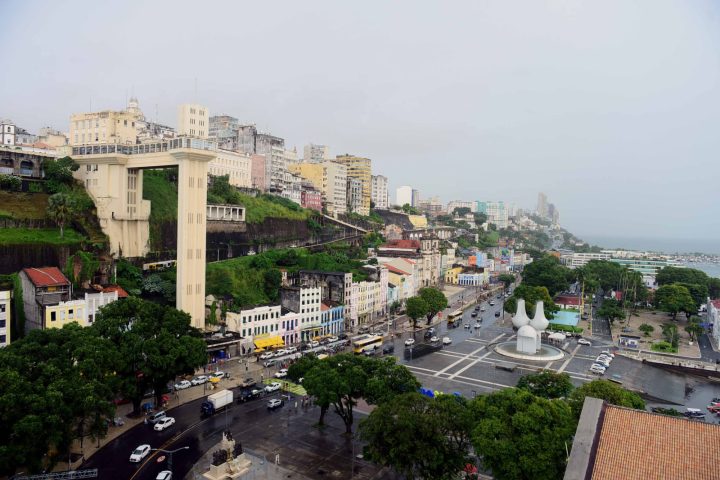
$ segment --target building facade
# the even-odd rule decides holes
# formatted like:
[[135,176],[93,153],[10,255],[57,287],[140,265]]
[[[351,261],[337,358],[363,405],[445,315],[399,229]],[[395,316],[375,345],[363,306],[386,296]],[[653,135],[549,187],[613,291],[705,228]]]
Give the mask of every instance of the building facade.
[[0,290],[0,348],[7,346],[11,340],[11,318],[12,320],[11,312],[13,290]]
[[346,166],[348,179],[355,179],[360,182],[361,190],[361,206],[356,210],[352,210],[356,213],[367,216],[370,212],[370,206],[372,185],[371,172],[371,159],[346,154],[337,156],[336,161]]
[[496,225],[500,229],[504,229],[508,227],[508,214],[503,201],[478,201],[476,210],[487,215],[488,222]]
[[358,213],[362,215],[363,208],[362,189],[362,183],[358,179],[349,177],[347,179],[347,211],[353,213]]
[[34,329],[42,329],[50,327],[46,323],[46,309],[71,300],[72,290],[72,285],[57,267],[44,267],[40,268],[24,268],[19,274],[23,292],[23,304],[25,316],[25,334]]
[[70,136],[69,140],[71,145],[114,144],[131,145],[137,143],[138,132],[141,115],[133,111],[124,110],[120,111],[105,110],[98,112],[79,113],[71,115],[70,124]]
[[371,192],[371,201],[374,205],[375,209],[387,210],[389,208],[388,191],[388,181],[387,177],[380,175],[373,175],[371,178],[372,185]]
[[321,163],[331,159],[329,152],[329,147],[324,145],[312,144],[312,143],[304,146],[303,157],[303,162],[316,163]]
[[413,206],[413,190],[411,186],[401,186],[396,189],[396,196],[395,201],[396,205],[401,207],[406,204]]
[[0,144],[7,146],[14,146],[16,143],[16,125],[9,120],[2,120],[0,123]]
[[208,165],[208,175],[221,176],[227,175],[229,180],[230,185],[243,188],[252,188],[252,160],[249,154],[236,152],[222,149],[216,149],[217,155]]
[[322,190],[328,214],[336,216],[347,212],[347,167],[334,161],[327,161],[323,163],[323,183]]
[[209,135],[209,116],[207,107],[197,104],[183,104],[178,107],[178,121],[177,130],[179,135],[184,136],[189,136],[206,139]]
[[257,154],[251,154],[250,158],[251,162],[251,187],[263,192],[266,191],[267,182],[266,177],[266,159],[265,155]]

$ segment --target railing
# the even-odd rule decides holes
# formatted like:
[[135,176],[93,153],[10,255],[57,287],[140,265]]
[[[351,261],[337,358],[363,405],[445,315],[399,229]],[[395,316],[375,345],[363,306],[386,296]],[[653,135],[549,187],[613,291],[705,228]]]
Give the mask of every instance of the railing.
[[109,144],[74,146],[72,149],[72,156],[96,155],[115,154],[131,155],[157,153],[166,152],[172,150],[188,148],[204,150],[215,150],[216,146],[215,142],[202,139],[185,137],[161,142],[131,145]]

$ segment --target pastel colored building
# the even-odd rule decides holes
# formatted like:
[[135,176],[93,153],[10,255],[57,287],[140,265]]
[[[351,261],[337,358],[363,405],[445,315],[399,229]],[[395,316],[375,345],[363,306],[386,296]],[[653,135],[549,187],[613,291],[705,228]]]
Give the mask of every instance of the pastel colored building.
[[10,342],[11,338],[11,312],[12,298],[13,290],[0,290],[0,348],[7,346]]
[[45,307],[44,328],[61,328],[67,324],[75,322],[84,327],[87,326],[86,319],[87,319],[86,312],[87,306],[85,300],[73,300],[65,302],[61,302],[55,305],[49,305]]
[[34,329],[42,329],[47,328],[46,321],[46,309],[64,302],[70,302],[72,293],[72,284],[57,267],[42,267],[40,268],[24,268],[19,274],[23,292],[23,304],[25,316],[25,334]]

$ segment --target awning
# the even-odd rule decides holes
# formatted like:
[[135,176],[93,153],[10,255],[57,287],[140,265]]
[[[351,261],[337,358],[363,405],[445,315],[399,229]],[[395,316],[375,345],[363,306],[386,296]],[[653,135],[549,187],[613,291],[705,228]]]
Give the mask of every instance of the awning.
[[263,338],[255,338],[254,341],[255,347],[259,349],[263,349],[275,347],[280,347],[284,346],[284,342],[281,336],[270,336]]

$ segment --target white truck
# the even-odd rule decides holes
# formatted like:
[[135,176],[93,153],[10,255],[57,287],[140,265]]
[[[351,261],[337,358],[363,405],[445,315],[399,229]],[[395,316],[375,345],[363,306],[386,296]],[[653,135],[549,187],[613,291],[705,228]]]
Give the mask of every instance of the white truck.
[[218,392],[208,396],[206,400],[201,405],[201,413],[205,416],[210,416],[227,407],[233,403],[233,392],[230,390],[222,390]]

